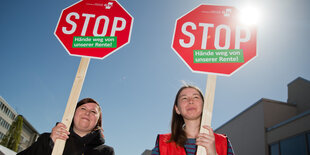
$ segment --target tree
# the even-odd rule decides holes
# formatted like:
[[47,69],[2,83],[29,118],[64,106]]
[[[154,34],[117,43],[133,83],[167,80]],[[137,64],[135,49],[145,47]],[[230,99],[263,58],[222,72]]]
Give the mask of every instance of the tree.
[[21,133],[23,124],[23,117],[20,115],[18,115],[15,119],[10,128],[2,140],[0,144],[16,152],[18,151],[18,148],[21,137]]

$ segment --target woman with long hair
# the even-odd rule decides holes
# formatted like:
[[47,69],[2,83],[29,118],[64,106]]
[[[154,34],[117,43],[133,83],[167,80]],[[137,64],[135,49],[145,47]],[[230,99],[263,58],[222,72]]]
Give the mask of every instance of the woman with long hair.
[[53,128],[51,133],[44,133],[39,137],[37,141],[28,148],[17,155],[51,155],[52,151],[56,139],[66,140],[66,144],[64,150],[63,155],[99,155],[114,155],[114,149],[111,147],[104,144],[105,142],[103,134],[102,123],[102,112],[100,106],[98,102],[91,98],[84,98],[78,102],[76,108],[72,124],[68,131],[65,129],[67,128],[63,123],[59,123]]
[[197,144],[205,148],[208,155],[234,155],[233,150],[230,142],[226,136],[224,135],[214,133],[210,126],[202,126],[209,131],[209,134],[203,133],[199,133],[202,114],[204,98],[199,88],[195,86],[189,85],[182,86],[177,93],[173,107],[172,114],[171,129],[171,133],[167,134],[158,134],[156,142],[154,149],[152,151],[152,155],[192,155],[196,154]]

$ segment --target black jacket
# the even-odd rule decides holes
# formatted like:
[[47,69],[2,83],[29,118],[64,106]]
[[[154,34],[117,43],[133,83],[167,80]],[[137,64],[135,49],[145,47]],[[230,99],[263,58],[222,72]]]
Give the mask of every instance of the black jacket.
[[[64,155],[100,155],[114,155],[114,150],[112,147],[105,145],[104,144],[105,141],[101,135],[100,130],[94,131],[83,137],[78,136],[71,128],[69,138],[67,139],[63,154]],[[50,133],[43,133],[38,139],[35,143],[25,150],[17,154],[18,155],[50,155],[54,144],[51,138],[50,137]]]

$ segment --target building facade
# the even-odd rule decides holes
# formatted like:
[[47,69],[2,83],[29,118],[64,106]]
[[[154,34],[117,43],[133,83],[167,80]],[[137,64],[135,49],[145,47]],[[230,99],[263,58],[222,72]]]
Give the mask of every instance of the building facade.
[[15,119],[15,118],[18,114],[17,113],[0,95],[0,140],[2,140],[2,139],[6,133],[9,129],[12,123]]
[[39,136],[39,134],[36,130],[26,119],[26,118],[23,117],[23,125],[21,134],[21,138],[19,147],[17,152],[20,152],[24,150],[30,146],[30,145],[36,141]]
[[288,97],[287,102],[282,102],[263,98],[236,116],[226,123],[214,131],[218,133],[225,133],[229,138],[233,146],[235,154],[242,155],[298,155],[310,155],[310,81],[299,77],[290,83],[288,85]]
[[[2,140],[4,136],[10,128],[13,122],[18,115],[18,113],[3,99],[0,95],[0,141]],[[21,133],[21,138],[19,147],[17,152],[19,152],[27,148],[28,147],[38,138],[39,134],[33,126],[23,117],[23,125]]]

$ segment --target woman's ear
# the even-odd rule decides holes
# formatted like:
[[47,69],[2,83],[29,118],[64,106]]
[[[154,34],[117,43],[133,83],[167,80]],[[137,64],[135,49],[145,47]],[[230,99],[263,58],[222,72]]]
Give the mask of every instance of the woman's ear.
[[175,105],[174,107],[177,114],[180,115],[180,112],[177,106]]

